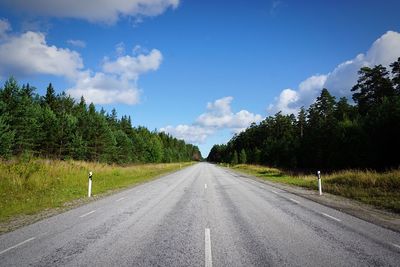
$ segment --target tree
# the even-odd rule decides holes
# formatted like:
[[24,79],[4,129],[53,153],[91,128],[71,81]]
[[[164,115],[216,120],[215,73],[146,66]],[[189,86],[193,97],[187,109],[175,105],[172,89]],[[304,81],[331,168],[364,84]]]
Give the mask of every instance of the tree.
[[240,152],[239,158],[239,162],[242,164],[246,164],[247,162],[247,157],[245,149],[242,149]]
[[136,162],[188,161],[194,159],[201,159],[199,148],[165,134],[150,131],[144,127],[133,128],[130,116],[122,116],[121,121],[117,117],[117,112],[114,108],[109,115],[103,107],[98,112],[92,102],[88,107],[83,96],[78,103],[71,97],[62,92],[57,95],[51,83],[47,88],[45,96],[41,97],[35,93],[35,88],[27,84],[20,87],[14,78],[10,77],[0,89],[0,156],[5,157],[13,155],[17,156],[27,153],[47,157],[62,159],[71,158],[81,160],[86,160],[125,164]]
[[14,140],[15,132],[10,129],[9,125],[7,125],[3,117],[0,114],[0,157],[7,158],[11,157],[12,152],[12,148]]
[[233,165],[237,165],[238,163],[238,154],[236,150],[233,152],[233,156],[232,154],[231,164]]
[[359,77],[357,83],[351,90],[354,94],[353,95],[353,99],[358,105],[359,110],[362,115],[367,114],[373,107],[382,103],[384,98],[393,96],[395,92],[391,82],[389,78],[387,69],[381,65],[378,65],[372,68],[366,67],[361,68],[359,72]]
[[390,66],[392,69],[392,83],[394,87],[395,91],[398,96],[400,96],[400,57],[396,60],[398,61],[393,62]]
[[114,134],[116,142],[116,156],[115,161],[120,164],[126,164],[132,162],[132,157],[133,147],[132,142],[126,134],[126,133],[121,130],[117,130]]
[[43,104],[48,106],[51,110],[55,111],[56,109],[57,103],[57,99],[55,93],[55,91],[51,83],[50,83],[47,88],[46,90],[46,94],[43,98]]
[[72,137],[71,141],[68,145],[69,156],[76,160],[84,160],[88,158],[86,158],[87,152],[87,143],[79,133],[74,133]]

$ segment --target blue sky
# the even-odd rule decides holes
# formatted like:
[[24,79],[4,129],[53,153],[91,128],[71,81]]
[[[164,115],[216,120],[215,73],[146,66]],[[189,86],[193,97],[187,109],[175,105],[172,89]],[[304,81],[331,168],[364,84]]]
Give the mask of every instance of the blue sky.
[[90,0],[86,1],[38,0],[0,0],[0,77],[2,84],[9,75],[13,75],[22,83],[28,82],[36,87],[41,95],[51,81],[58,92],[65,91],[77,98],[83,94],[87,100],[110,111],[114,106],[120,115],[131,115],[133,124],[164,131],[198,145],[205,157],[213,144],[228,142],[233,133],[241,131],[253,121],[257,122],[279,111],[286,113],[296,112],[300,106],[307,106],[313,101],[321,88],[326,87],[337,97],[344,96],[351,97],[350,90],[356,79],[357,70],[363,65],[388,64],[400,56],[400,34],[399,1],[287,1],[258,1],[132,0]]

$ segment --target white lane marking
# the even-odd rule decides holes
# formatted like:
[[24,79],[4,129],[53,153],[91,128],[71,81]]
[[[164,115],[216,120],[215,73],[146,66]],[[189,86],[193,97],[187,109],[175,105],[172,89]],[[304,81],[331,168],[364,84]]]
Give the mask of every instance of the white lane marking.
[[276,191],[274,190],[270,190],[275,194],[280,194]]
[[87,216],[95,212],[97,210],[93,210],[89,212],[78,217],[82,218]]
[[399,249],[400,249],[400,245],[398,245],[394,243],[392,243],[392,245]]
[[210,230],[209,228],[205,228],[205,267],[212,267],[212,262],[211,245]]
[[337,218],[332,216],[325,213],[320,213],[323,215],[336,221],[341,222],[341,220]]
[[31,238],[30,238],[13,246],[6,249],[0,252],[0,255],[8,251],[18,247],[22,245],[35,239],[37,237],[33,237]]
[[294,199],[290,198],[289,199],[289,200],[297,204],[301,203],[300,202]]
[[204,188],[207,189],[207,184],[206,185],[205,183]]
[[116,202],[118,202],[126,198],[124,197],[122,197],[116,200]]

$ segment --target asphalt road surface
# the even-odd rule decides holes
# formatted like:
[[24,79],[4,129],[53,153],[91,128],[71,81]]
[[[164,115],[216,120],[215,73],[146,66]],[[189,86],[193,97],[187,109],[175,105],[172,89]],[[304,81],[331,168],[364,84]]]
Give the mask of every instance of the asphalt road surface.
[[204,162],[156,180],[102,199],[6,234],[0,236],[0,266],[400,266],[400,234],[380,227],[281,190],[241,176],[228,170]]

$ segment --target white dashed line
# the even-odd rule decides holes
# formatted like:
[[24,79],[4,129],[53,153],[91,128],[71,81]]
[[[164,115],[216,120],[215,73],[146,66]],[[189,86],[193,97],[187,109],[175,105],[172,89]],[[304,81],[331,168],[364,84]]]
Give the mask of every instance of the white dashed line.
[[393,246],[399,249],[400,249],[400,245],[394,244],[396,243],[392,243]]
[[122,197],[116,200],[116,202],[118,202],[126,198],[124,197]]
[[87,216],[95,212],[97,210],[93,210],[89,212],[78,217],[82,218]]
[[209,228],[205,228],[205,267],[212,267],[212,262],[211,245],[210,230]]
[[31,238],[30,238],[13,246],[6,249],[0,252],[0,255],[4,253],[20,246],[31,241],[35,239],[37,237],[33,237]]
[[275,194],[280,194],[276,191],[272,190],[270,191],[273,192]]
[[290,198],[289,199],[289,200],[297,204],[301,203],[300,202],[294,199]]
[[206,185],[205,183],[204,188],[207,189],[207,184]]
[[332,216],[325,213],[321,213],[322,215],[327,217],[336,221],[341,222],[341,220],[337,218]]

